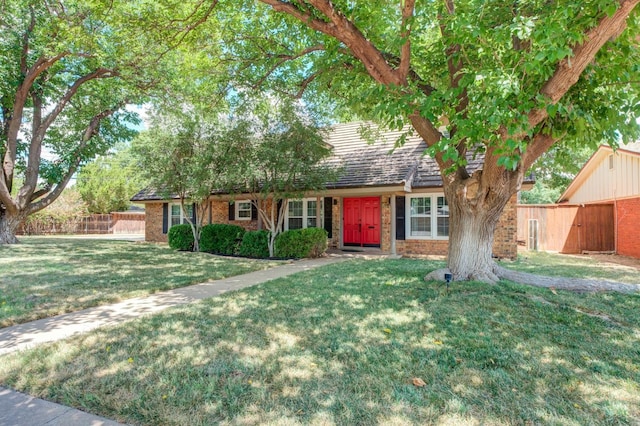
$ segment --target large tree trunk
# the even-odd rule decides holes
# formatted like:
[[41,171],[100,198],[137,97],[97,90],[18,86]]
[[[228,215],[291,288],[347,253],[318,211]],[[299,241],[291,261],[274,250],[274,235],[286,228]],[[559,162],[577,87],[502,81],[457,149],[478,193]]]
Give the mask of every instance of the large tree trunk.
[[12,215],[5,210],[0,212],[0,245],[11,244],[15,244],[20,243],[16,236],[16,233],[21,221],[21,217],[18,215]]
[[494,273],[493,249],[494,233],[501,215],[514,190],[517,186],[518,174],[503,173],[502,179],[494,179],[490,182],[483,178],[483,171],[478,171],[471,176],[459,177],[445,181],[445,192],[449,206],[449,216],[450,224],[449,229],[448,266],[454,280],[473,280],[487,282],[497,282],[498,278]]
[[442,173],[445,194],[449,207],[449,225],[448,270],[438,270],[430,274],[425,278],[443,280],[445,273],[451,273],[454,281],[468,280],[495,283],[500,279],[495,273],[495,263],[493,259],[493,245],[495,229],[506,205],[511,197],[519,187],[522,179],[521,173],[491,168],[487,170],[478,170],[470,176],[461,171],[453,174]]
[[454,280],[469,280],[489,282],[495,282],[499,279],[493,274],[494,262],[492,258],[494,233],[500,214],[491,214],[481,211],[470,211],[461,206],[460,199],[454,198],[449,202],[450,214],[450,228],[448,255],[448,267],[452,274]]

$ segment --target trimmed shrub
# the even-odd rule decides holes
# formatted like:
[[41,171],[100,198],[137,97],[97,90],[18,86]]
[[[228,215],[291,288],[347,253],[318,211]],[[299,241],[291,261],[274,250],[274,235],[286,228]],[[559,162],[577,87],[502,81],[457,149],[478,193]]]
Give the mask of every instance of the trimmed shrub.
[[319,257],[327,250],[327,240],[328,234],[324,229],[318,228],[308,228],[304,229],[286,231],[276,237],[275,248],[275,253],[276,257],[289,258],[298,258]]
[[258,231],[250,231],[245,233],[240,246],[239,253],[241,256],[255,258],[269,258],[269,252],[268,243],[269,235],[269,231],[263,230]]
[[168,238],[169,246],[174,249],[182,251],[192,251],[194,244],[194,239],[192,230],[190,224],[178,224],[180,225],[175,225],[170,228],[168,234]]
[[200,239],[200,250],[204,252],[226,255],[233,255],[238,254],[239,248],[246,230],[238,225],[222,224],[209,224],[202,227]]

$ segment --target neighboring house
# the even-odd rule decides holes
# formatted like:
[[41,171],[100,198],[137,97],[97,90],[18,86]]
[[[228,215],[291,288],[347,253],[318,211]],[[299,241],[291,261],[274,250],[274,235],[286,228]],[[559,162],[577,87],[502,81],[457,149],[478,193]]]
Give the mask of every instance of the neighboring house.
[[[436,162],[424,153],[427,145],[418,137],[408,137],[404,145],[393,150],[395,142],[402,132],[382,132],[375,137],[375,143],[371,144],[362,138],[359,130],[363,123],[335,125],[326,140],[333,148],[333,160],[342,162],[343,172],[337,182],[327,182],[327,189],[319,193],[310,194],[302,200],[290,200],[284,223],[286,229],[309,227],[323,227],[329,234],[330,246],[343,249],[369,247],[378,247],[382,252],[406,255],[446,255],[448,246],[449,224],[449,209],[442,190],[442,182]],[[146,204],[146,241],[167,241],[167,232],[170,225],[184,222],[178,200],[165,200],[155,191],[143,190],[131,200]],[[234,200],[224,195],[212,195],[209,222],[238,224],[249,230],[260,228],[257,213],[251,202],[251,194],[236,195]],[[496,230],[494,241],[494,256],[502,258],[515,258],[517,254],[516,235],[516,195],[506,207]],[[481,166],[482,158],[470,159],[470,168],[475,169]]]
[[640,258],[640,175],[640,142],[623,146],[615,152],[608,146],[601,146],[587,162],[562,195],[557,204],[544,206],[518,206],[518,218],[519,224],[518,239],[525,240],[530,248],[568,253],[597,252],[613,252],[624,255]]

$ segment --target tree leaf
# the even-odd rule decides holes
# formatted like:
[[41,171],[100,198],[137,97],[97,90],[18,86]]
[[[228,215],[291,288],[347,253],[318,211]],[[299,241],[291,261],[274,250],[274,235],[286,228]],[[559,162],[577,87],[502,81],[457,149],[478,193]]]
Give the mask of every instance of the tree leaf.
[[412,380],[412,384],[417,387],[424,387],[426,386],[426,382],[422,379],[417,377],[414,377]]

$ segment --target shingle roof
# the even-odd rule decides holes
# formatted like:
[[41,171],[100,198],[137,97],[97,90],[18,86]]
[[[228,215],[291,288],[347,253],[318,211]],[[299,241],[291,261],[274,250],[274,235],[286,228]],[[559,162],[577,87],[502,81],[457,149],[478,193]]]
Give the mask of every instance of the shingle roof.
[[[404,145],[394,148],[395,144],[405,131],[391,131],[377,132],[374,124],[362,122],[335,125],[330,133],[327,142],[334,147],[334,154],[344,161],[344,174],[337,182],[328,184],[328,188],[341,188],[375,186],[402,185],[407,184],[412,188],[437,188],[442,186],[442,180],[437,162],[426,153],[427,145],[418,135],[407,135]],[[482,167],[484,156],[480,154],[474,157],[472,153],[468,153],[468,169],[470,173]],[[375,142],[371,144],[359,134],[362,127],[370,127],[375,137]]]
[[[342,165],[342,176],[335,182],[328,182],[327,187],[331,189],[359,188],[366,187],[407,185],[413,188],[435,188],[443,186],[437,162],[425,153],[427,145],[419,136],[407,134],[404,145],[396,147],[395,144],[405,131],[378,131],[374,124],[362,122],[335,125],[329,132],[327,143],[332,146],[333,155],[329,162]],[[161,192],[148,188],[141,191],[133,197],[131,201],[150,201],[163,199]],[[470,156],[468,170],[472,172],[481,167],[483,158],[480,154],[475,159]],[[360,133],[371,133],[374,143],[368,140]]]
[[[134,195],[130,200],[134,202],[141,201],[158,201],[167,199],[167,197],[162,195],[162,192],[153,188],[148,187],[143,189]],[[177,199],[177,196],[172,196],[171,199]]]
[[422,154],[427,147],[420,137],[408,136],[403,146],[395,147],[395,143],[403,133],[399,131],[379,132],[374,137],[375,142],[371,143],[360,135],[360,129],[364,126],[371,126],[373,133],[377,133],[375,127],[362,122],[335,125],[329,133],[327,142],[333,147],[334,161],[341,162],[343,168],[341,177],[335,182],[328,183],[328,188],[343,188],[373,186],[401,185],[410,178],[411,171],[416,168]]

